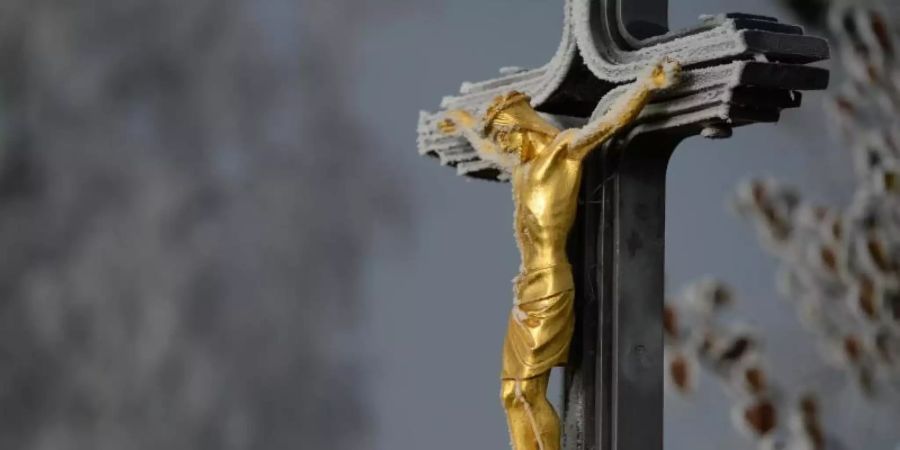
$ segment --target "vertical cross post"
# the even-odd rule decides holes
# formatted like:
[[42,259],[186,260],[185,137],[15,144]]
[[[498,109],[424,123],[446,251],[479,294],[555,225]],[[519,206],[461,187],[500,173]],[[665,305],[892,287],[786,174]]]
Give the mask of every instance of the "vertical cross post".
[[[733,127],[778,120],[782,109],[800,106],[800,90],[825,89],[829,72],[804,64],[829,58],[827,42],[804,34],[800,27],[783,24],[772,18],[745,14],[723,14],[707,18],[696,27],[672,33],[667,30],[668,0],[566,0],[563,38],[558,52],[548,64],[538,69],[506,73],[500,78],[478,83],[465,83],[459,96],[444,98],[442,109],[460,108],[480,113],[495,95],[515,89],[529,94],[538,110],[562,122],[602,115],[643,69],[663,55],[675,58],[686,68],[682,83],[647,107],[631,129],[584,162],[578,217],[569,237],[569,257],[573,265],[576,290],[576,328],[564,381],[564,449],[569,450],[661,450],[663,446],[663,355],[662,316],[664,292],[665,183],[668,160],[681,140],[690,136],[729,137]],[[466,141],[438,134],[434,128],[442,113],[421,113],[419,127],[419,152],[439,158],[442,164],[454,166],[461,175],[503,181],[506,175],[496,165],[480,159]]]
[[587,162],[582,183],[579,228],[570,236],[570,256],[579,269],[576,280],[577,322],[570,363],[566,370],[564,391],[565,449],[662,449],[663,408],[662,313],[664,289],[664,229],[666,166],[678,140],[645,138],[631,142],[617,155],[598,155]]
[[[666,171],[669,159],[680,139],[661,135],[653,138],[629,139],[612,144],[608,152],[598,153],[585,163],[580,198],[580,224],[570,237],[570,256],[578,269],[576,276],[576,332],[573,338],[572,356],[564,377],[564,449],[569,450],[584,449],[659,450],[663,449],[663,357],[662,314],[664,294],[664,232]],[[640,41],[668,32],[668,0],[641,0],[618,3],[616,13],[606,16],[607,28],[620,37],[623,48],[641,46]]]

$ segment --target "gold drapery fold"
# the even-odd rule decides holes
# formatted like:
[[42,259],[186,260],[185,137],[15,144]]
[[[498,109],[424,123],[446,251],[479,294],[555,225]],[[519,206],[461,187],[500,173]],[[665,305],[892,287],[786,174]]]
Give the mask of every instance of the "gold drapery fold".
[[528,379],[545,373],[555,366],[566,364],[570,343],[574,329],[574,285],[571,266],[567,264],[560,264],[552,267],[536,270],[525,271],[514,280],[515,303],[509,317],[503,352],[503,364],[501,378],[506,379]]

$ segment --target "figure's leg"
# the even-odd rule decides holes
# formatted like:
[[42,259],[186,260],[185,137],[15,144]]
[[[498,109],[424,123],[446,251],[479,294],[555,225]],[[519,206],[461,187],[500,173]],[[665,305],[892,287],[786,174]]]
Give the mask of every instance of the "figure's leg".
[[560,450],[560,421],[556,412],[546,397],[550,371],[537,377],[521,380],[502,380],[501,397],[506,412],[513,450]]

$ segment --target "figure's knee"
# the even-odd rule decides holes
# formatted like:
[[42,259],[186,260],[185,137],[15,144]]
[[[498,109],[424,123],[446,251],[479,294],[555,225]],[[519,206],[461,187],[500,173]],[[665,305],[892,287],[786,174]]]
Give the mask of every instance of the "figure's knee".
[[517,386],[518,380],[510,380],[504,379],[501,383],[500,399],[503,406],[506,410],[513,408],[518,398],[517,392],[518,390]]
[[545,401],[548,384],[549,374],[545,374],[540,376],[519,381],[518,388],[519,397],[526,399],[532,404],[541,401]]
[[504,408],[509,409],[513,408],[518,403],[526,403],[530,405],[546,402],[547,377],[543,376],[534,378],[522,380],[502,380],[500,397]]

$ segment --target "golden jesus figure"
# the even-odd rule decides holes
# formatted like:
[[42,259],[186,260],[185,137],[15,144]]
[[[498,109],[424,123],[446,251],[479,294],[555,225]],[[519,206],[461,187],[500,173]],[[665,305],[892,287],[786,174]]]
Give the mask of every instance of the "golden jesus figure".
[[438,126],[444,134],[460,134],[470,142],[482,158],[495,162],[510,173],[515,201],[515,236],[521,256],[520,272],[514,281],[514,301],[503,348],[501,394],[514,450],[559,450],[561,437],[559,417],[546,397],[550,371],[555,366],[565,365],[574,328],[574,287],[572,271],[566,252],[567,237],[575,219],[583,161],[588,154],[634,121],[656,91],[669,87],[677,80],[681,69],[679,63],[666,59],[654,65],[603,117],[580,128],[561,131],[537,113],[531,106],[529,97],[519,92],[512,92],[496,98],[480,124],[470,113],[460,110],[448,111]]

